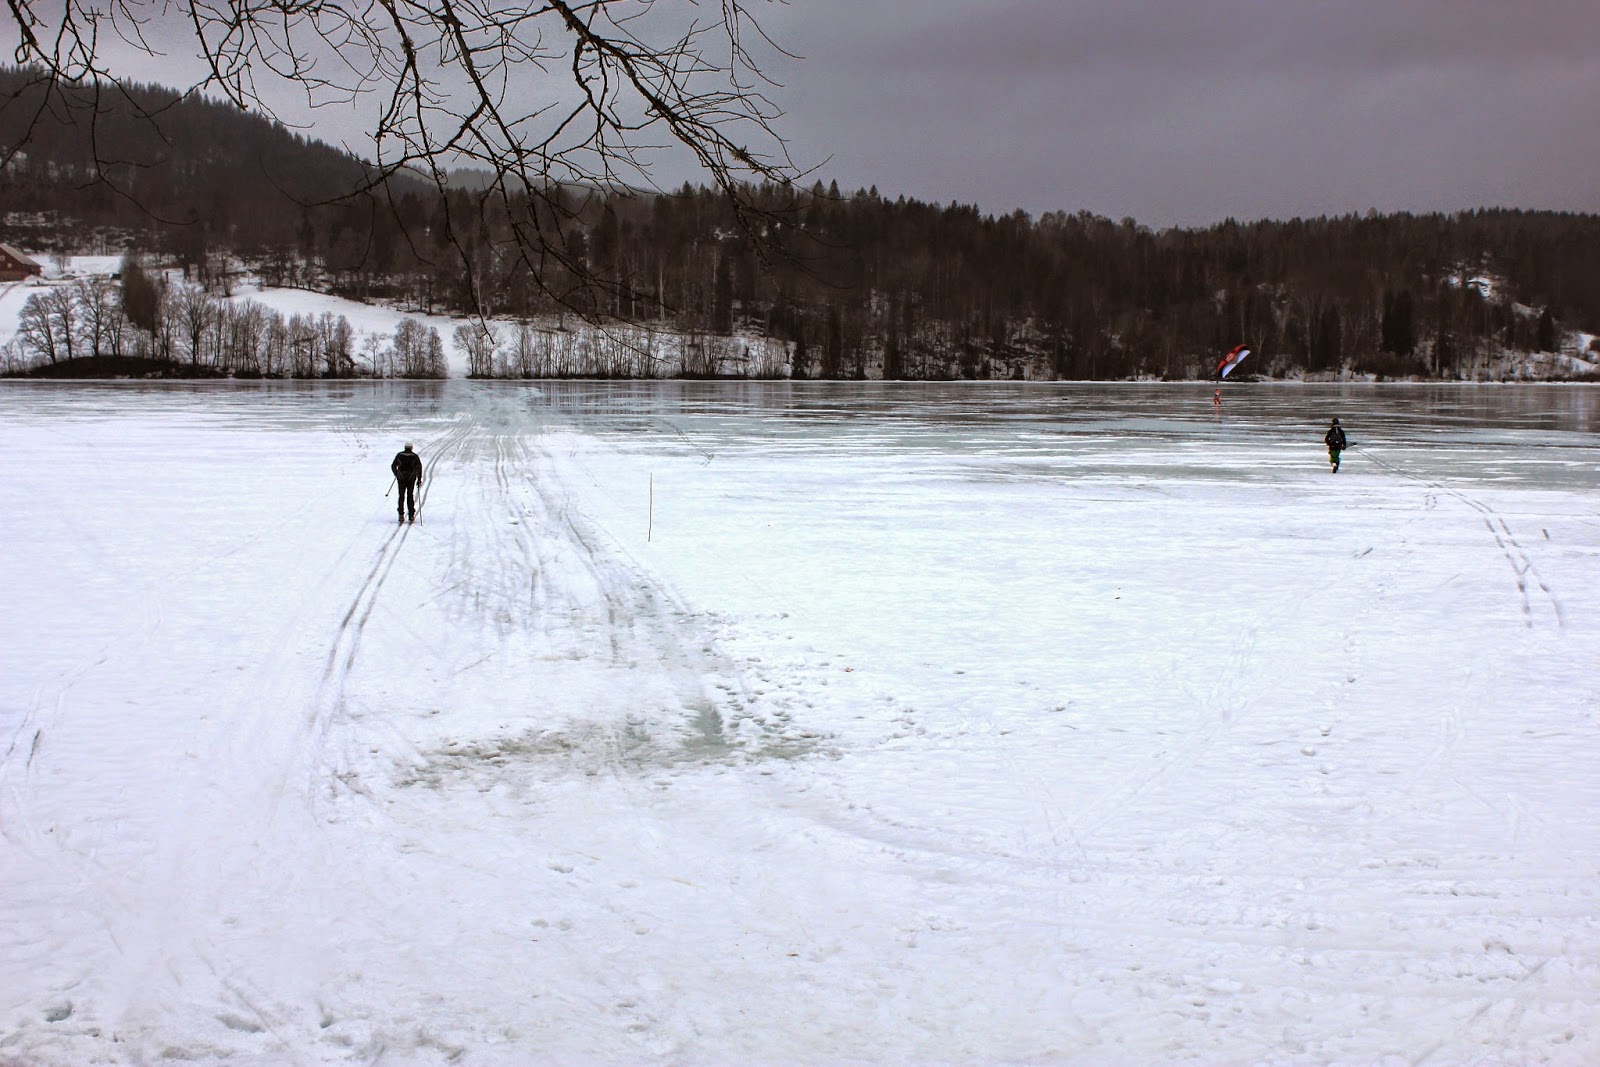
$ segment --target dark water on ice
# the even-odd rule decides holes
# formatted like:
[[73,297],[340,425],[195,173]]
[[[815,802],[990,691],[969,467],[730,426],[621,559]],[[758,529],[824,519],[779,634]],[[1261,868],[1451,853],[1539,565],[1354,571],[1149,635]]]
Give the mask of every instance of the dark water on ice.
[[1321,441],[1330,419],[1339,416],[1354,447],[1346,459],[1415,477],[1443,476],[1568,487],[1600,484],[1600,387],[1563,385],[1486,385],[1246,384],[1227,386],[1221,408],[1213,404],[1211,383],[1156,384],[844,383],[561,383],[540,384],[530,408],[623,443],[636,438],[713,456],[730,449],[782,449],[832,453],[933,453],[1030,461],[1040,473],[1059,473],[1062,463],[1081,473],[1262,478],[1324,460]]
[[1030,463],[1041,474],[1069,465],[1074,471],[1255,478],[1302,466],[1317,452],[1330,417],[1339,416],[1353,444],[1348,460],[1417,477],[1441,476],[1566,488],[1600,485],[1600,386],[1561,384],[1340,384],[1236,383],[1225,386],[1222,407],[1212,404],[1212,383],[1057,383],[489,382],[192,383],[0,383],[0,417],[60,425],[83,419],[174,417],[198,426],[239,424],[287,429],[333,428],[385,436],[417,436],[468,420],[499,432],[575,431],[605,437],[619,447],[714,457],[732,451],[780,450],[817,456],[923,453]]

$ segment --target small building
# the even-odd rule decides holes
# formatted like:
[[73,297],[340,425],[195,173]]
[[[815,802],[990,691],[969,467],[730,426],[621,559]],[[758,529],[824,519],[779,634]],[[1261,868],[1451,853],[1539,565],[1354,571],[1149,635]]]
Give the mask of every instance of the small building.
[[25,253],[11,246],[0,243],[0,282],[17,281],[42,274],[42,265]]

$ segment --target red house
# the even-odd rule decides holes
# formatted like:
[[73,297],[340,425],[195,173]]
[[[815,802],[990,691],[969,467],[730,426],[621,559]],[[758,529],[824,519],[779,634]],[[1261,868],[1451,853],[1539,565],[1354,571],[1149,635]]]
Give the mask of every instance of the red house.
[[42,265],[23,252],[11,246],[0,243],[0,282],[21,280],[42,274]]

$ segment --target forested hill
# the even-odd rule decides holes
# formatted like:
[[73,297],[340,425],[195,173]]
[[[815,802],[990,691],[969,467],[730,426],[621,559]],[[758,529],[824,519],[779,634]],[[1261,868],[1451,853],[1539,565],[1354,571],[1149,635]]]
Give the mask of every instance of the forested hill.
[[[32,126],[27,145],[0,174],[0,239],[34,250],[119,251],[126,246],[172,257],[216,282],[225,253],[273,283],[303,285],[425,309],[526,317],[579,311],[702,333],[760,332],[794,343],[794,373],[827,378],[1095,378],[1204,376],[1222,351],[1243,342],[1257,351],[1248,372],[1483,376],[1520,351],[1583,355],[1600,325],[1600,216],[1505,210],[1222,223],[1208,228],[1155,230],[1086,213],[988,214],[971,205],[926,203],[867,190],[768,185],[753,191],[754,233],[716,192],[687,186],[670,195],[611,196],[569,189],[546,221],[579,274],[551,260],[536,281],[512,250],[505,214],[468,187],[451,193],[449,240],[438,195],[418,185],[381,208],[364,198],[318,206],[363,179],[364,165],[343,153],[230,107],[150,87],[142,109],[160,114],[165,138],[140,140],[126,104],[104,99],[97,135],[101,159],[118,159],[120,193],[89,179],[94,156],[81,126],[53,117]],[[16,144],[30,111],[21,72],[0,70],[0,152]],[[1600,354],[1550,364],[1583,375]],[[464,253],[479,287],[465,285]]]
[[135,85],[122,89],[51,88],[30,70],[0,66],[0,159],[10,158],[0,173],[0,202],[14,230],[19,217],[38,212],[128,234],[159,234],[164,243],[234,242],[246,247],[277,240],[284,220],[298,217],[300,203],[328,201],[363,185],[370,168],[347,154],[262,117],[194,93],[183,95],[157,85]]
[[[963,205],[936,206],[864,192],[840,197],[815,190],[801,198],[801,229],[816,241],[795,243],[816,255],[810,281],[791,272],[786,290],[805,294],[806,336],[823,373],[854,373],[849,361],[876,344],[894,376],[1042,376],[1068,378],[1205,375],[1221,352],[1245,342],[1264,358],[1252,369],[1275,374],[1343,370],[1391,375],[1467,373],[1504,353],[1585,345],[1600,325],[1600,216],[1518,211],[1479,211],[1450,215],[1375,215],[1241,224],[1231,220],[1206,229],[1157,231],[1084,213],[992,216]],[[734,282],[756,273],[736,260]],[[956,367],[940,363],[940,349],[956,354]]]

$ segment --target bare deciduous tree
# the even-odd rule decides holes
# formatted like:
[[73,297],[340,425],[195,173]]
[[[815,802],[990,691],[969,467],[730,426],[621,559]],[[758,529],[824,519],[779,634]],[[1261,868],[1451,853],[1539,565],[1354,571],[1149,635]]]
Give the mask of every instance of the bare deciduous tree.
[[324,312],[317,318],[318,343],[323,352],[325,367],[324,376],[331,378],[344,377],[349,374],[351,365],[351,349],[354,343],[354,332],[348,320],[343,315],[335,316],[330,312]]
[[455,346],[468,356],[468,377],[492,377],[495,370],[495,358],[499,348],[499,341],[495,329],[482,322],[457,326],[452,336]]
[[205,344],[211,325],[218,313],[218,306],[200,286],[183,286],[169,291],[168,308],[164,317],[176,324],[176,333],[192,367],[197,367],[203,362],[208,362]]
[[[36,359],[53,365],[63,358],[63,352],[67,346],[67,340],[62,335],[48,298],[48,293],[37,293],[30,295],[20,311],[16,339],[26,358]],[[70,335],[71,323],[67,328]]]
[[88,356],[119,355],[112,343],[115,323],[122,318],[122,312],[116,301],[114,286],[102,279],[79,279],[70,287],[72,298],[77,307],[83,341],[88,350]]

